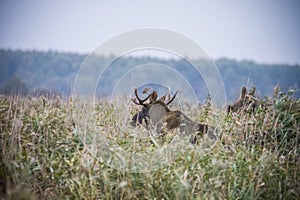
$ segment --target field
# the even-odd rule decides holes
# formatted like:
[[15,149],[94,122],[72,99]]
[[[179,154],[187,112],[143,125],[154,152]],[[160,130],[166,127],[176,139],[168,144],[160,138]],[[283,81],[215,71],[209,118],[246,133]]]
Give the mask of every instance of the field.
[[[209,101],[203,105],[192,108],[187,105],[183,108],[184,113],[193,119],[202,122],[218,127],[218,140],[214,143],[204,138],[197,144],[191,145],[186,137],[178,137],[176,131],[162,138],[151,131],[142,127],[132,128],[127,123],[138,107],[130,103],[120,101],[116,103],[100,102],[93,106],[93,113],[88,112],[84,114],[76,105],[75,101],[63,101],[57,97],[52,99],[14,96],[0,96],[0,103],[0,194],[1,199],[298,199],[300,195],[300,100],[292,98],[292,91],[286,94],[276,89],[272,98],[260,99],[260,105],[253,113],[248,111],[226,115],[210,106]],[[93,118],[91,122],[85,121],[93,127],[92,131],[76,121],[86,117]],[[105,146],[99,138],[103,138],[110,144]],[[81,130],[86,130],[86,134],[81,134]],[[96,146],[96,150],[91,149],[92,145]],[[97,134],[88,134],[93,131]],[[134,163],[131,158],[134,154]]]

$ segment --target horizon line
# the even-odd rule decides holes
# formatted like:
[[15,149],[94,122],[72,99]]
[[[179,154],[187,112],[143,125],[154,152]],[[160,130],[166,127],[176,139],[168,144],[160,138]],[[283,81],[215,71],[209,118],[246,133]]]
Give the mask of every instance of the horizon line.
[[[53,52],[51,53],[66,54],[75,54],[83,56],[87,56],[93,52],[86,51],[76,50],[56,49],[48,48],[49,49],[30,48],[26,48],[4,47],[0,47],[0,51],[10,51],[15,52],[19,51],[24,52],[48,53]],[[298,62],[286,61],[279,62],[269,61],[258,61],[253,58],[239,58],[227,56],[221,56],[213,57],[209,57],[215,62],[224,59],[239,62],[237,63],[246,62],[252,62],[256,64],[263,65],[279,65],[300,66],[300,61]],[[124,57],[129,58],[146,58],[162,60],[168,61],[171,60],[189,59],[194,60],[201,60],[201,58],[190,58],[187,56],[182,57],[184,58],[175,58],[175,56],[171,56],[167,57],[154,55],[150,54],[132,55],[128,54],[130,55],[123,55]],[[110,53],[109,55],[96,55],[99,56],[108,57],[112,56],[117,57],[114,53]]]

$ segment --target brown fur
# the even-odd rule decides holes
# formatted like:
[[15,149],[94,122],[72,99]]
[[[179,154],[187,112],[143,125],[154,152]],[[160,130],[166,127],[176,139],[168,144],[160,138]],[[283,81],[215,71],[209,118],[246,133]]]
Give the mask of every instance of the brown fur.
[[241,91],[241,95],[240,97],[234,104],[230,105],[227,106],[227,113],[234,112],[238,112],[251,109],[251,111],[254,111],[256,109],[257,105],[257,101],[254,95],[256,88],[254,87],[247,95],[247,91],[246,87],[243,87]]
[[[171,99],[166,102],[165,101],[167,94],[157,100],[157,93],[154,91],[147,97],[143,100],[138,97],[137,91],[135,88],[135,92],[136,98],[132,99],[135,104],[143,106],[143,110],[139,114],[145,118],[146,122],[148,117],[152,123],[155,127],[157,132],[160,134],[166,134],[170,131],[179,128],[182,134],[192,136],[190,142],[195,143],[199,140],[197,139],[199,135],[208,134],[211,139],[216,139],[216,137],[213,133],[214,128],[209,126],[210,125],[202,124],[193,121],[183,113],[177,110],[173,111],[170,110],[167,105],[171,103],[175,99],[177,92],[175,94]],[[133,117],[133,120],[143,121],[135,117]],[[144,102],[149,99],[150,99],[149,104]]]

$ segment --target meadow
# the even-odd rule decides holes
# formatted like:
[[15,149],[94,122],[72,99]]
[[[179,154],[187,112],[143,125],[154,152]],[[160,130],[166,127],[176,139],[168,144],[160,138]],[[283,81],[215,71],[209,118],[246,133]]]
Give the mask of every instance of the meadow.
[[[194,120],[218,127],[218,140],[212,143],[204,138],[197,144],[190,144],[186,138],[178,136],[176,131],[163,138],[142,127],[133,128],[119,120],[128,121],[137,110],[136,104],[125,102],[112,103],[106,102],[98,102],[94,105],[93,122],[98,137],[103,137],[115,147],[110,149],[106,156],[90,150],[89,139],[83,139],[77,120],[81,118],[79,108],[71,101],[64,101],[59,98],[53,98],[49,99],[41,97],[0,96],[0,199],[298,199],[300,195],[300,99],[293,98],[293,90],[284,93],[277,88],[272,97],[259,99],[259,107],[253,112],[247,110],[229,114],[211,107],[209,100],[203,105],[199,105],[195,107],[185,106],[183,112]],[[120,155],[113,151],[119,148],[127,152],[138,152],[142,157],[136,157],[136,163],[130,164],[128,154]],[[153,153],[167,146],[166,151],[158,151],[162,154]],[[91,139],[97,143],[102,141],[93,138]],[[148,165],[151,160],[153,165]],[[102,147],[102,151],[108,150]]]

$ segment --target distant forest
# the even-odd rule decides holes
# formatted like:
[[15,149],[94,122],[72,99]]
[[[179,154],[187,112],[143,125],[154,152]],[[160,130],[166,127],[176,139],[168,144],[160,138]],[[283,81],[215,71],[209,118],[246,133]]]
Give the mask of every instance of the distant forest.
[[[0,50],[0,93],[8,95],[16,94],[27,95],[35,95],[55,93],[67,97],[70,93],[77,73],[82,63],[86,57],[86,55],[71,53],[62,53],[50,51],[46,52],[30,51],[22,51]],[[282,88],[286,89],[293,88],[298,90],[300,85],[300,66],[296,65],[274,64],[275,65],[265,64],[259,64],[248,60],[239,61],[231,59],[222,58],[214,61],[218,68],[224,81],[227,98],[229,101],[233,101],[239,96],[239,92],[242,86],[250,87],[255,86],[260,97],[272,95],[273,88],[278,85]],[[116,59],[112,64],[111,71],[106,72],[109,77],[107,82],[103,81],[104,86],[98,95],[110,95],[111,85],[115,83],[109,80],[116,80],[120,77],[120,73],[130,70],[132,66],[137,66],[146,63],[158,63],[169,66],[172,66],[181,73],[185,75],[195,90],[201,90],[203,95],[201,98],[205,99],[208,93],[204,82],[200,83],[196,81],[197,78],[193,70],[187,71],[191,64],[183,59],[172,59],[168,60],[149,57],[123,57]],[[107,58],[103,56],[95,56],[94,59],[98,65],[105,62]],[[300,98],[300,92],[297,91],[294,96]],[[204,61],[201,65],[205,65]]]

